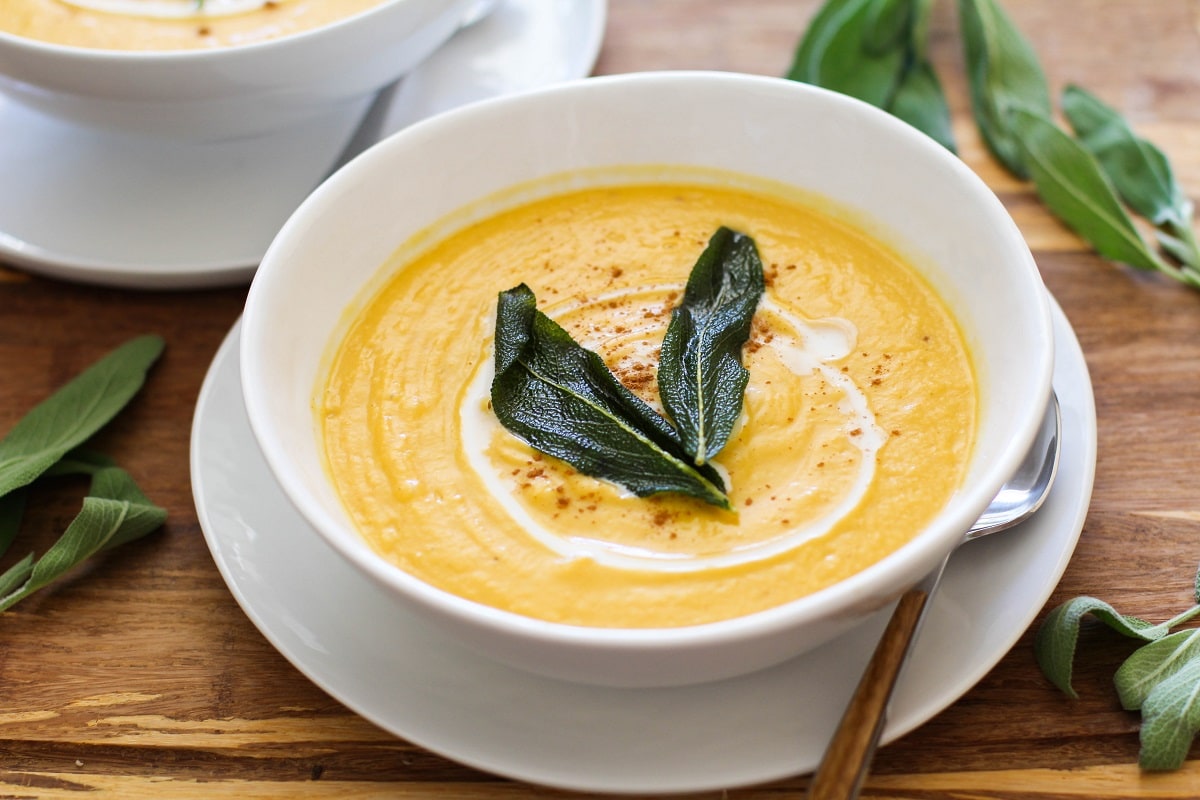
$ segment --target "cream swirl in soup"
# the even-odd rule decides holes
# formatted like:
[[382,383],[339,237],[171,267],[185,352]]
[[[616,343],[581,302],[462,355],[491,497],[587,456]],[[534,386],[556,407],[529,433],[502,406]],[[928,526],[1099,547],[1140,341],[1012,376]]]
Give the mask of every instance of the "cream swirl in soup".
[[[785,603],[861,571],[914,537],[958,488],[975,432],[976,387],[969,353],[953,314],[920,273],[881,240],[810,199],[784,196],[763,186],[709,182],[603,186],[559,194],[503,211],[439,240],[411,258],[401,247],[384,287],[353,311],[315,404],[330,474],[355,525],[382,556],[436,587],[488,605],[539,618],[589,626],[642,627],[689,625],[734,617]],[[502,427],[489,407],[496,293],[524,281],[536,292],[540,309],[600,356],[627,388],[661,410],[654,378],[662,335],[694,261],[721,224],[753,236],[764,261],[767,287],[742,356],[750,375],[741,417],[714,464],[725,479],[733,512],[679,494],[640,497],[533,450]]]
[[[757,429],[774,428],[778,435],[799,441],[814,436],[809,448],[828,454],[841,450],[846,458],[821,463],[815,472],[802,458],[766,462],[750,476],[752,468],[738,462],[737,455],[754,451],[744,443],[734,449],[733,471],[764,485],[793,486],[786,503],[742,507],[735,540],[710,531],[701,536],[649,541],[639,529],[595,531],[596,515],[547,514],[536,504],[522,503],[521,479],[490,455],[497,441],[508,438],[490,409],[488,399],[494,372],[491,361],[484,361],[469,385],[460,409],[463,452],[488,491],[531,536],[566,558],[586,557],[609,566],[664,572],[690,571],[743,564],[786,552],[827,531],[862,500],[870,486],[879,449],[885,439],[862,389],[837,366],[854,350],[855,328],[848,320],[802,320],[768,299],[759,306],[759,344],[746,359],[752,375],[771,375],[774,385],[757,380],[748,387],[748,408],[733,436],[735,444],[746,434],[751,417]],[[684,292],[682,284],[656,287],[625,289],[545,310],[627,379],[626,383],[665,416],[654,385],[646,379],[656,358],[672,300]],[[817,413],[802,415],[772,399],[789,393],[821,397],[822,419],[814,426]],[[782,513],[796,521],[792,526],[771,525],[760,510],[778,519]],[[712,463],[730,484],[730,470],[720,457]],[[596,319],[608,319],[608,326],[594,325]],[[744,487],[733,486],[734,493],[744,493]]]

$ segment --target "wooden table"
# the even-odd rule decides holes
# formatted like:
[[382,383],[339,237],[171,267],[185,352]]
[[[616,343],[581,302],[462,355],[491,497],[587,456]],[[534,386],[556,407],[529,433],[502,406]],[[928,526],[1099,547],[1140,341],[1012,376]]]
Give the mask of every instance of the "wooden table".
[[[242,306],[245,287],[191,292],[144,292],[71,285],[0,267],[0,431],[6,431],[29,407],[112,346],[140,332],[160,332],[167,351],[138,400],[101,434],[101,445],[132,471],[149,496],[170,510],[166,529],[106,556],[0,617],[0,798],[343,797],[525,798],[569,796],[475,772],[386,734],[334,702],[279,655],[242,613],[219,575],[201,534],[189,484],[189,432],[195,400],[207,367]],[[1094,496],[1077,551],[1050,604],[1081,594],[1101,595],[1124,611],[1159,621],[1188,606],[1200,547],[1200,295],[1167,279],[1102,262],[1044,211],[1028,186],[1003,174],[982,150],[967,111],[953,4],[941,3],[936,15],[932,52],[948,87],[963,158],[994,187],[1025,233],[1048,284],[1078,333],[1096,389],[1099,449]],[[1181,772],[1139,775],[1137,717],[1120,710],[1109,681],[1132,644],[1099,628],[1087,630],[1075,671],[1081,700],[1069,701],[1043,679],[1033,661],[1030,631],[975,689],[929,723],[881,751],[863,796],[874,798],[1200,798],[1200,747]],[[1034,44],[1056,92],[1067,81],[1081,82],[1117,106],[1173,159],[1183,185],[1200,194],[1200,4],[1191,0],[1005,0],[1005,6]],[[701,67],[782,75],[815,0],[611,0],[607,37],[597,73]],[[79,486],[68,485],[38,494],[17,551],[42,550],[76,511]],[[778,784],[709,794],[741,799],[801,796],[804,776]]]

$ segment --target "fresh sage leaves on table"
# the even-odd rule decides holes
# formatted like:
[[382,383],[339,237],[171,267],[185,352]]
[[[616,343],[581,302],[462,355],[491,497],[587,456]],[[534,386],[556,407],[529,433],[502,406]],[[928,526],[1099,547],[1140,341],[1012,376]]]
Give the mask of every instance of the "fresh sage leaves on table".
[[858,98],[889,112],[922,130],[951,150],[955,149],[949,111],[941,85],[926,57],[929,14],[933,0],[830,0],[819,9],[799,43],[787,76],[791,79],[820,86]]
[[751,238],[723,227],[715,233],[693,269],[680,306],[674,310],[663,345],[658,374],[660,394],[674,424],[625,387],[608,368],[600,356],[577,343],[568,332],[536,308],[535,293],[523,284],[499,294],[495,336],[496,373],[491,389],[492,408],[505,428],[537,450],[560,459],[585,474],[619,484],[640,497],[666,492],[685,494],[725,509],[731,509],[722,477],[708,461],[721,450],[740,414],[748,375],[741,363],[741,350],[749,335],[752,318],[764,288],[762,264]]
[[1174,770],[1182,766],[1200,726],[1200,629],[1171,630],[1200,615],[1200,576],[1198,572],[1194,589],[1195,606],[1165,622],[1153,625],[1141,619],[1121,614],[1108,603],[1093,597],[1077,597],[1053,609],[1039,628],[1035,642],[1035,653],[1040,667],[1049,680],[1072,698],[1077,696],[1072,684],[1072,668],[1083,617],[1090,614],[1118,633],[1145,643],[1132,653],[1115,673],[1114,682],[1122,706],[1128,710],[1142,712],[1139,764],[1145,770]]
[[1123,117],[1092,94],[1075,85],[1068,85],[1063,92],[1061,104],[1063,111],[1080,142],[1097,160],[1119,195],[1132,210],[1154,226],[1160,247],[1182,265],[1180,280],[1200,289],[1200,248],[1192,222],[1193,205],[1178,183],[1166,155],[1154,144],[1136,135]]
[[[1015,177],[1031,180],[1046,206],[1103,257],[1140,269],[1159,271],[1195,289],[1200,289],[1200,250],[1195,231],[1192,205],[1177,183],[1167,157],[1157,146],[1137,136],[1117,112],[1078,86],[1067,86],[1059,103],[1073,133],[1058,128],[1047,80],[1033,49],[997,0],[957,0],[971,106],[979,133],[993,156]],[[802,37],[788,77],[858,97],[885,109],[946,145],[950,137],[947,102],[925,53],[932,0],[829,0],[819,8]],[[1141,217],[1153,228],[1156,247],[1145,240],[1133,215]]]
[[0,613],[57,579],[94,554],[150,533],[164,522],[166,511],[147,500],[129,475],[106,456],[83,449],[81,445],[110,421],[143,386],[147,372],[162,352],[164,344],[159,336],[144,336],[130,340],[84,371],[26,414],[0,442],[0,557],[15,543],[31,484],[40,479],[64,475],[91,475],[90,489],[81,509],[58,540],[39,558],[30,553],[0,575]]
[[1142,269],[1159,269],[1159,258],[1148,248],[1097,162],[1082,145],[1043,115],[1016,108],[1010,114],[1011,127],[1024,154],[1024,162],[1046,206],[1076,231],[1088,231],[1090,243],[1101,256]]
[[1051,99],[1046,79],[1032,48],[997,2],[993,0],[959,0],[964,56],[967,67],[972,108],[981,136],[991,152],[1010,172],[1019,177],[1028,177],[1028,168],[1023,157],[1019,131],[1015,128],[1010,112],[1017,108],[1046,117],[1051,115]]

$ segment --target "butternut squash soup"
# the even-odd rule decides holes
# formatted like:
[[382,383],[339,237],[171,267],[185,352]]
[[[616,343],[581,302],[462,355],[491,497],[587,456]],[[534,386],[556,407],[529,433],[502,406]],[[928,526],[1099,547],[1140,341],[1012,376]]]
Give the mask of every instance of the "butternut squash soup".
[[[458,596],[527,616],[577,625],[632,628],[693,625],[745,615],[804,596],[861,571],[913,538],[960,486],[975,434],[977,394],[972,361],[953,313],[932,288],[892,247],[823,205],[738,183],[694,182],[593,186],[534,200],[478,221],[430,244],[401,248],[379,289],[349,313],[344,337],[332,347],[327,375],[317,390],[316,411],[329,473],[353,522],[375,550],[405,571]],[[536,450],[501,425],[491,404],[497,295],[523,283],[533,291],[538,309],[601,359],[621,383],[653,409],[663,410],[656,379],[665,329],[699,255],[722,226],[751,237],[762,260],[764,284],[740,358],[749,375],[740,412],[724,447],[710,462],[727,491],[728,508],[674,492],[643,496]]]
[[154,51],[187,50],[250,44],[314,29],[380,5],[385,0],[204,0],[202,5],[195,0],[3,0],[0,4],[0,30],[19,36],[68,46],[115,50]]

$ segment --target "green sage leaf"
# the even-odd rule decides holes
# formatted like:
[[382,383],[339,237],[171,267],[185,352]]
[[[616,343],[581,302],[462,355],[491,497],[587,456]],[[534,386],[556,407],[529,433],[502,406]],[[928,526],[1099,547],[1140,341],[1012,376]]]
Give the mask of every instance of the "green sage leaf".
[[1182,766],[1200,727],[1200,658],[1193,657],[1154,687],[1142,704],[1142,724],[1140,734],[1139,766],[1147,771],[1174,770]]
[[818,8],[809,22],[798,44],[786,77],[792,80],[819,85],[819,70],[821,62],[830,45],[830,41],[846,20],[853,18],[856,13],[870,4],[873,0],[828,0]]
[[933,5],[933,0],[912,0],[910,39],[913,61],[918,63],[927,62],[929,31]]
[[143,385],[146,372],[163,350],[163,340],[156,336],[143,336],[127,342],[88,368],[25,415],[0,442],[0,496],[30,483],[55,463],[67,452],[89,438],[115,416]]
[[1029,176],[1029,169],[1025,163],[1025,152],[1021,145],[1021,132],[1013,127],[1012,109],[1023,108],[1049,119],[1052,109],[1047,81],[1032,47],[996,0],[959,0],[960,18],[973,114],[984,142],[996,158],[1014,175],[1024,178]]
[[[27,501],[28,492],[25,486],[0,497],[0,556],[4,555],[17,536]],[[41,477],[47,477],[63,475],[93,474],[103,466],[116,466],[112,459],[102,454],[81,449],[76,449],[62,458],[45,471]],[[0,598],[4,595],[2,578],[0,578]]]
[[1193,274],[1200,272],[1200,247],[1193,228],[1188,224],[1177,227],[1176,235],[1168,231],[1176,227],[1174,221],[1169,221],[1163,225],[1169,230],[1160,229],[1156,230],[1155,237],[1161,249],[1170,256],[1182,264]]
[[145,535],[162,525],[166,518],[166,511],[150,502],[136,485],[128,473],[118,467],[103,467],[94,472],[88,496],[84,500],[80,511],[57,541],[39,558],[30,564],[30,557],[16,566],[16,575],[25,577],[18,587],[13,585],[17,579],[7,573],[0,577],[0,588],[8,589],[0,597],[0,611],[7,610],[21,600],[56,580],[100,551],[114,547]]
[[867,53],[880,54],[907,43],[911,28],[913,10],[913,0],[872,0],[869,6],[862,45]]
[[1157,685],[1181,670],[1191,661],[1200,660],[1200,629],[1191,629],[1173,633],[1141,647],[1128,657],[1114,675],[1114,683],[1123,707],[1128,710],[1139,710]]
[[753,316],[765,289],[762,264],[753,239],[723,226],[714,234],[692,270],[680,305],[674,309],[663,341],[658,374],[658,391],[687,453],[697,465],[704,465],[723,448],[741,413],[749,373],[741,363],[742,349],[749,336]]
[[116,466],[116,462],[111,457],[96,451],[81,447],[70,451],[44,473],[44,477],[51,477],[81,475],[94,475],[103,468]]
[[1010,110],[1011,127],[1023,152],[1023,160],[1040,196],[1047,207],[1090,244],[1101,256],[1141,269],[1171,271],[1146,245],[1094,157],[1070,136],[1061,130],[1046,116],[1021,108]]
[[1091,614],[1114,630],[1128,637],[1151,641],[1161,638],[1167,630],[1135,617],[1122,615],[1109,604],[1094,597],[1080,596],[1060,605],[1050,612],[1039,628],[1035,638],[1035,657],[1044,675],[1057,687],[1072,698],[1078,697],[1071,683],[1074,658],[1083,617]]
[[564,329],[536,308],[535,294],[523,284],[500,294],[497,307],[495,346],[496,373],[491,390],[492,407],[504,427],[536,449],[566,462],[582,473],[622,485],[640,497],[670,491],[692,496],[726,509],[730,507],[720,475],[709,465],[694,467],[670,424],[614,377],[599,355],[577,344]]
[[914,64],[906,72],[897,88],[889,110],[893,115],[925,133],[952,152],[957,152],[951,122],[949,106],[940,82],[931,65],[926,62],[919,62]]
[[1135,212],[1153,224],[1160,247],[1169,255],[1195,272],[1200,270],[1200,248],[1193,225],[1193,205],[1177,181],[1168,157],[1154,144],[1136,135],[1126,120],[1115,110],[1081,87],[1070,85],[1064,90],[1062,100],[1063,110],[1081,144],[1093,154],[1122,199]]
[[34,556],[31,552],[0,575],[0,598],[6,598],[15,593],[21,586],[27,582],[34,566]]
[[8,551],[16,537],[23,517],[26,504],[27,492],[22,488],[0,497],[0,558]]
[[888,112],[923,131],[953,151],[954,147],[948,106],[936,75],[926,56],[931,0],[829,0],[815,14],[799,44],[788,77],[861,99]]
[[868,50],[867,43],[874,35],[872,31],[877,21],[874,9],[876,0],[831,0],[814,18],[802,39],[788,77],[822,87],[863,100],[880,108],[887,108],[902,76],[906,61],[904,47],[892,47],[880,50]]
[[1094,95],[1077,86],[1069,85],[1063,90],[1062,109],[1079,141],[1097,160],[1117,191],[1131,209],[1157,226],[1169,221],[1191,221],[1191,204],[1176,181],[1171,165],[1163,152],[1150,142],[1137,136],[1122,116]]

